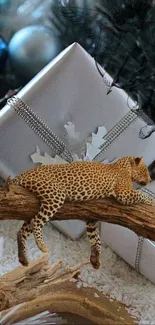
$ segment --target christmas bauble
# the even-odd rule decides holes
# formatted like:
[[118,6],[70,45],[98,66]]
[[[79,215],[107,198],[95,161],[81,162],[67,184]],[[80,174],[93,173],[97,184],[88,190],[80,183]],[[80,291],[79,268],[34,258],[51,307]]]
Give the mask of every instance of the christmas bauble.
[[3,14],[7,12],[8,12],[9,9],[11,5],[11,0],[0,0],[0,13]]
[[7,44],[3,38],[1,36],[0,38],[0,69],[4,68],[6,59],[7,59]]
[[61,51],[61,45],[59,39],[55,36],[51,30],[45,27],[39,25],[34,26],[28,26],[16,32],[10,41],[8,46],[9,52],[9,57],[11,65],[16,75],[21,78],[25,80],[29,80],[35,75],[47,64]]

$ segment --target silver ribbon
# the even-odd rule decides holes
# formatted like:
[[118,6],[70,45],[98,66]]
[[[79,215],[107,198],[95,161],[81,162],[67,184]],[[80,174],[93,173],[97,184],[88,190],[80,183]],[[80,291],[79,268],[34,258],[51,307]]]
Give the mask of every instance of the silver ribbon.
[[105,136],[103,138],[105,142],[99,147],[100,151],[93,159],[93,161],[101,161],[102,159],[101,157],[103,153],[111,145],[130,125],[136,121],[137,117],[138,117],[136,113],[134,112],[137,110],[133,108],[133,109],[128,112],[113,128],[109,130]]
[[8,105],[13,108],[16,112],[28,125],[49,147],[53,149],[53,151],[63,159],[64,159],[70,163],[73,161],[72,155],[71,154],[64,143],[54,133],[45,123],[37,114],[32,111],[32,109],[19,98],[16,96],[12,96],[7,102]]
[[[140,263],[142,252],[144,240],[144,237],[140,236],[139,236],[138,240],[137,249],[135,261],[135,268],[138,273],[140,272]],[[153,199],[155,199],[155,194],[150,190],[146,188],[143,188],[142,191],[143,192],[147,194]]]
[[138,240],[137,249],[135,261],[135,268],[138,273],[140,273],[140,260],[141,258],[143,245],[144,241],[144,237],[140,236],[139,236]]

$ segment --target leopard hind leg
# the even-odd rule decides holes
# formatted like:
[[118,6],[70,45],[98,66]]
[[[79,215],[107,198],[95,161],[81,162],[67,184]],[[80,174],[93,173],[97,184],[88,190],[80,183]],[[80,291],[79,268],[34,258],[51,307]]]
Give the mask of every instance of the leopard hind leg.
[[96,221],[90,221],[86,222],[87,235],[88,237],[91,249],[90,258],[90,263],[92,264],[93,268],[98,269],[101,267],[101,261],[100,257],[101,253],[101,243],[99,231],[99,223]]
[[44,225],[49,221],[51,220],[53,216],[59,209],[64,203],[65,199],[65,194],[63,190],[57,187],[54,188],[56,189],[52,191],[44,197],[41,201],[40,209],[39,210],[35,217],[31,220],[31,224],[36,243],[39,249],[44,253],[48,251],[45,242],[44,242],[42,230]]

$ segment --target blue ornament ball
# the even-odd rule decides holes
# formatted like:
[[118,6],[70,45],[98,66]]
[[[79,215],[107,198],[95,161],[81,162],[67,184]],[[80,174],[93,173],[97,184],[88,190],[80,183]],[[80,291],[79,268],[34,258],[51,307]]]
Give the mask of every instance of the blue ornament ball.
[[7,13],[10,8],[11,4],[11,0],[0,0],[0,13],[2,14]]
[[1,36],[0,39],[0,70],[4,68],[5,67],[5,63],[7,58],[8,51],[7,48],[7,44],[3,38]]
[[10,63],[13,69],[15,74],[19,77],[25,80],[30,80],[34,76],[47,64],[62,50],[60,41],[52,32],[49,28],[38,25],[28,26],[16,32],[10,41],[8,46]]

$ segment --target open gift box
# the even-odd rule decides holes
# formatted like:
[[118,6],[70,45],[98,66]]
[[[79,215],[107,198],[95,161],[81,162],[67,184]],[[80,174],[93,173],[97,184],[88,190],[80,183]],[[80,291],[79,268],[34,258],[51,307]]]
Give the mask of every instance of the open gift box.
[[[74,124],[82,142],[101,126],[105,127],[107,132],[103,139],[100,153],[95,156],[94,160],[104,161],[106,158],[109,162],[118,157],[129,155],[138,156],[143,156],[146,164],[149,165],[155,158],[154,144],[155,138],[155,132],[145,139],[140,138],[139,134],[142,128],[146,127],[146,122],[139,117],[132,109],[136,105],[123,90],[115,88],[107,95],[107,87],[100,75],[96,67],[94,59],[79,45],[74,43],[61,53],[41,71],[19,92],[17,96],[42,118],[47,126],[69,147],[68,139],[64,125],[70,121]],[[21,172],[34,166],[31,156],[35,151],[37,145],[41,153],[54,157],[54,152],[17,113],[12,105],[7,104],[0,112],[0,177],[5,179],[10,175],[13,177]],[[59,222],[55,221],[53,224],[64,233],[74,239],[79,237],[85,231],[85,225],[80,221],[63,221]],[[101,229],[103,240],[110,245],[115,251],[115,246],[111,243],[112,233],[119,227],[111,225],[103,224]],[[155,248],[152,242],[146,241],[150,246],[150,261],[155,257]],[[125,246],[125,235],[120,241],[120,247]],[[126,252],[126,261],[134,266],[134,262],[128,259],[128,252]],[[130,233],[125,227],[122,231],[126,234]],[[108,82],[112,81],[110,77],[106,74]],[[146,269],[150,263],[147,258],[146,265]],[[135,241],[135,255],[136,253],[137,245]],[[150,279],[155,283],[155,277]],[[80,154],[78,147],[76,154]],[[118,248],[116,253],[120,254]],[[148,278],[150,274],[145,274]]]

